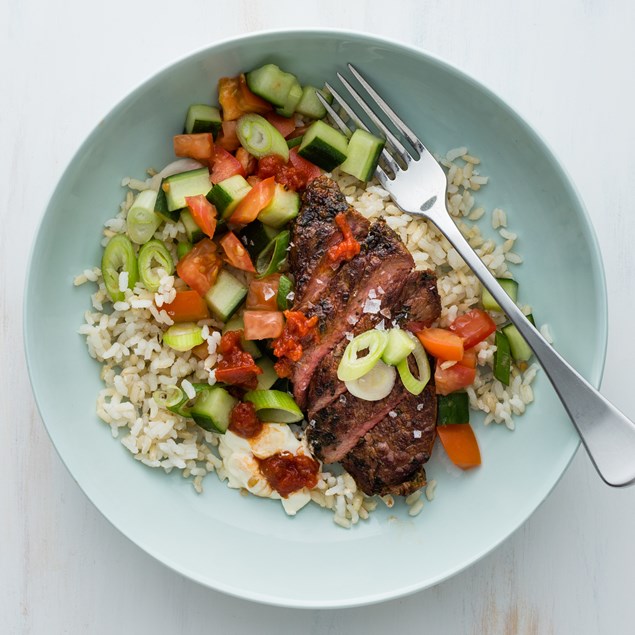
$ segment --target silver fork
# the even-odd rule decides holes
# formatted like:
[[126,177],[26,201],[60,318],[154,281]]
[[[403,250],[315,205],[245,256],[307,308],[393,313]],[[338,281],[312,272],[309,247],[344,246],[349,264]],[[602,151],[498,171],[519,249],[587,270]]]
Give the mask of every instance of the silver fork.
[[[415,134],[352,65],[347,65],[366,95],[365,99],[341,73],[336,74],[349,95],[387,141],[375,174],[396,205],[405,212],[431,221],[449,241],[521,333],[545,371],[576,428],[587,451],[599,474],[606,483],[613,486],[625,486],[635,482],[635,425],[596,390],[554,350],[505,292],[460,232],[446,208],[447,179],[443,169]],[[369,130],[350,105],[332,86],[326,84],[336,103],[358,127]],[[337,126],[349,137],[353,131],[333,107],[318,93],[320,100]],[[392,128],[377,114],[381,112]]]

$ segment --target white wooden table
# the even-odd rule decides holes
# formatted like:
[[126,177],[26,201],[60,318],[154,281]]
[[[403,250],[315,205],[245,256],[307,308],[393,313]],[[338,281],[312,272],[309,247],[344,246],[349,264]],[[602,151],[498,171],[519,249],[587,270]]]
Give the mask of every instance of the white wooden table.
[[635,93],[633,78],[635,5],[629,0],[542,0],[515,4],[506,0],[423,0],[379,2],[329,0],[320,2],[167,0],[52,3],[44,0],[0,0],[0,191],[2,195],[0,236],[0,448],[0,633],[254,633],[509,633],[618,634],[634,632],[635,490],[614,491],[601,484],[584,453],[579,454],[551,496],[528,522],[500,548],[467,571],[432,589],[398,601],[367,608],[336,611],[299,611],[266,607],[224,596],[181,578],[141,552],[108,524],[75,485],[53,449],[34,406],[22,351],[21,308],[28,248],[48,195],[74,151],[102,115],[134,86],[173,59],[221,38],[261,29],[300,26],[353,28],[395,38],[438,54],[484,81],[530,120],[551,144],[576,182],[591,213],[602,247],[609,291],[610,324],[608,356],[603,391],[633,417],[633,333],[635,250],[635,206],[632,202]]

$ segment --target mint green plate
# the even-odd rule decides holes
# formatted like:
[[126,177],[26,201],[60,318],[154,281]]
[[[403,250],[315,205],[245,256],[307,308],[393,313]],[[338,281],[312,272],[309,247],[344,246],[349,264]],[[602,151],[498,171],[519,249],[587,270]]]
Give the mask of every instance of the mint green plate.
[[91,359],[77,330],[90,303],[88,287],[73,288],[73,276],[100,262],[100,234],[103,222],[115,213],[124,193],[119,184],[124,175],[142,177],[147,166],[161,167],[172,159],[171,136],[181,131],[188,104],[212,100],[217,79],[272,61],[297,74],[303,83],[321,84],[352,61],[369,77],[433,151],[442,152],[463,144],[483,159],[482,172],[491,176],[490,184],[479,193],[478,201],[488,209],[499,206],[507,211],[511,228],[520,234],[517,249],[526,260],[515,272],[520,282],[520,299],[533,305],[537,321],[551,324],[558,350],[596,386],[602,374],[607,327],[606,298],[601,261],[593,230],[580,200],[562,168],[534,131],[510,108],[482,85],[445,63],[419,51],[367,35],[333,31],[288,31],[263,33],[219,43],[173,64],[137,88],[101,121],[71,161],[49,203],[33,247],[25,304],[25,345],[33,389],[42,418],[60,456],[84,492],[109,521],[138,546],[174,570],[205,585],[243,598],[292,607],[344,607],[381,601],[429,587],[462,570],[493,549],[529,517],[558,481],[578,447],[578,438],[543,374],[534,383],[536,400],[511,434],[505,427],[475,425],[484,461],[482,468],[456,477],[436,455],[428,466],[428,477],[438,479],[437,498],[416,518],[409,517],[405,505],[382,509],[349,531],[336,527],[329,512],[311,506],[293,519],[285,516],[279,502],[242,497],[209,475],[203,495],[197,495],[189,482],[175,474],[169,476],[136,463],[95,414],[95,399],[100,386],[99,365]]

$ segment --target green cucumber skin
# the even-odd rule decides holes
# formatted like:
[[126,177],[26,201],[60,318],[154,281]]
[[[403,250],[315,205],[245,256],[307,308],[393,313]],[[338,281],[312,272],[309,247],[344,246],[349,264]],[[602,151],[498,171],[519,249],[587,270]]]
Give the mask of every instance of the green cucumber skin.
[[227,219],[233,212],[238,205],[251,189],[251,187],[245,179],[239,175],[235,175],[213,186],[207,196],[208,201],[212,203],[216,208],[221,219]]
[[290,305],[290,301],[287,296],[293,291],[293,284],[290,279],[286,275],[282,275],[279,280],[279,284],[277,297],[277,301],[278,309],[282,311],[288,310]]
[[[170,212],[174,212],[186,207],[186,203],[185,199],[190,196],[207,195],[212,188],[211,182],[209,180],[209,170],[206,168],[200,168],[166,177],[163,181],[161,188],[165,193],[167,208]],[[163,184],[166,184],[168,191],[163,190]]]
[[223,388],[219,386],[214,386],[202,390],[198,395],[195,402],[190,411],[191,416],[199,426],[209,431],[225,433],[229,426],[232,408],[239,402],[233,397]]
[[[230,273],[224,270],[221,270],[215,283],[208,291],[205,296],[205,299],[214,316],[222,322],[226,322],[235,312],[244,300],[249,289]],[[226,293],[229,288],[231,293]]]
[[341,164],[340,169],[349,174],[362,181],[369,181],[373,176],[384,145],[383,140],[361,129],[356,129],[349,141],[346,160]]
[[496,331],[495,340],[496,350],[494,354],[493,369],[493,373],[495,378],[505,385],[509,385],[511,372],[511,357],[510,344],[508,338],[504,332]]
[[214,139],[216,139],[222,126],[220,113],[218,108],[204,104],[192,104],[188,109],[184,129],[184,134],[212,133]]
[[204,233],[196,223],[191,213],[187,208],[180,211],[180,219],[184,226],[186,234],[190,243],[194,243],[200,240],[204,237]]
[[[532,358],[533,352],[524,339],[516,327],[512,324],[507,324],[502,330],[509,341],[510,349],[512,358],[516,361],[525,362]],[[526,316],[529,321],[535,326],[535,322],[532,313]]]
[[276,108],[276,113],[282,116],[289,118],[293,116],[296,110],[297,105],[302,97],[302,88],[298,82],[295,82],[291,87],[284,106]]
[[165,179],[163,179],[158,192],[154,210],[160,217],[169,222],[177,222],[180,216],[180,210],[169,211],[166,196],[163,186]]
[[330,171],[345,161],[348,145],[348,141],[343,134],[322,121],[320,120],[314,122],[304,134],[302,143],[299,147],[298,154],[326,171]]
[[262,223],[257,219],[247,225],[240,234],[241,241],[249,253],[253,261],[260,253],[280,231]]
[[[518,283],[514,280],[510,278],[497,278],[497,280],[503,289],[512,300],[516,302],[518,294]],[[483,287],[481,299],[483,307],[486,310],[496,312],[502,312],[501,308],[486,288]]]
[[438,395],[438,412],[437,419],[438,425],[445,425],[469,423],[469,398],[467,392],[455,392],[446,396]]
[[290,91],[297,79],[294,75],[284,72],[277,66],[273,64],[267,64],[246,74],[247,85],[251,91],[277,107],[284,108]]
[[296,192],[286,189],[282,184],[276,184],[274,196],[270,202],[258,215],[257,219],[264,224],[273,228],[280,229],[285,226],[288,222],[297,217],[300,209],[300,196]]
[[296,112],[306,117],[318,120],[324,118],[327,113],[326,109],[317,97],[318,92],[325,98],[327,102],[331,103],[333,98],[329,93],[315,87],[307,85],[308,86],[303,87],[301,98],[296,106]]

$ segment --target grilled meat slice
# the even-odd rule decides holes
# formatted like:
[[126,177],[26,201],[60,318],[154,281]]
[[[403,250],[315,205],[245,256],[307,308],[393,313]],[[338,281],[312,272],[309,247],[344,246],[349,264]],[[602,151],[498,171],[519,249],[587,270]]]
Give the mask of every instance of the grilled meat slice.
[[342,265],[316,303],[302,303],[294,306],[294,310],[301,310],[309,317],[318,316],[317,333],[318,337],[306,342],[302,358],[292,367],[292,379],[296,401],[302,409],[306,404],[306,394],[312,375],[322,359],[364,315],[364,306],[371,290],[375,290],[380,286],[385,289],[393,287],[401,288],[414,264],[412,257],[398,237],[381,219],[372,225],[358,255]]
[[296,304],[314,302],[326,287],[339,268],[329,261],[327,254],[330,247],[337,244],[342,238],[341,232],[334,221],[335,216],[343,212],[355,238],[361,243],[366,237],[371,223],[349,206],[336,183],[324,175],[312,181],[307,187],[303,195],[301,211],[294,224],[289,257],[290,270],[295,275],[295,292]]
[[307,437],[313,452],[319,459],[326,463],[332,463],[342,460],[372,428],[397,408],[400,403],[410,394],[400,381],[396,381],[392,390],[388,396],[378,401],[369,401],[358,398],[347,392],[317,412],[310,418],[307,430]]
[[419,396],[408,394],[394,409],[395,417],[387,416],[373,427],[342,460],[342,465],[353,477],[360,488],[368,495],[384,495],[388,494],[407,496],[425,485],[426,479],[424,465],[430,457],[436,434],[437,402],[434,385],[431,381]]
[[[394,322],[400,326],[410,322],[416,322],[425,327],[430,326],[440,315],[440,301],[436,285],[436,275],[430,271],[412,271],[408,276],[403,287],[394,286],[386,289],[382,286],[378,296],[382,301],[383,313],[371,314],[364,314],[351,331],[355,336],[373,328],[383,319],[389,327]],[[341,358],[348,343],[348,339],[343,339],[323,358],[313,374],[309,388],[307,402],[310,417],[346,391],[345,385],[337,379],[337,371]],[[388,320],[387,316],[394,316],[395,320]]]

